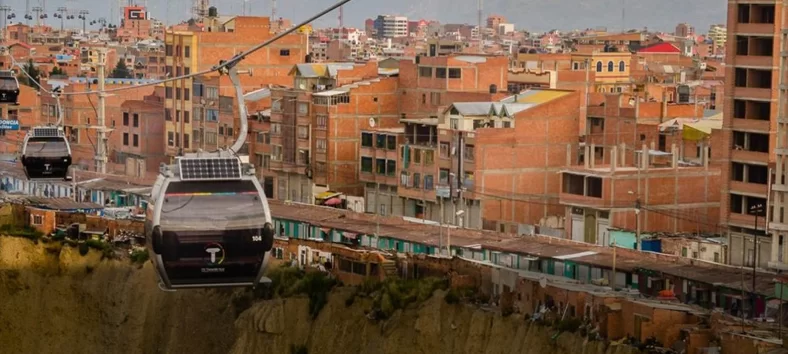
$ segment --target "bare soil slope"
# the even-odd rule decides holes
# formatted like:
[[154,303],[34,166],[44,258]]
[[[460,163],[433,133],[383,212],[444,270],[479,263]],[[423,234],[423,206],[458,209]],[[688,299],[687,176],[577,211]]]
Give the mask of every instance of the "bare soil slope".
[[345,302],[351,292],[351,288],[339,288],[330,295],[329,301],[316,320],[311,319],[308,312],[309,298],[301,297],[256,302],[247,309],[239,308],[242,290],[199,290],[164,293],[156,285],[156,277],[149,262],[141,267],[122,261],[105,261],[97,251],[82,257],[76,249],[55,244],[35,244],[25,239],[0,237],[0,353],[91,353],[258,354],[292,354],[291,349],[303,346],[312,354],[438,354],[442,353],[465,354],[525,353],[530,354],[635,354],[629,347],[606,347],[601,343],[588,343],[574,334],[563,334],[555,340],[549,339],[556,331],[529,325],[516,315],[504,318],[497,314],[464,305],[448,305],[439,292],[420,307],[398,312],[390,319],[380,322],[369,321],[364,313],[370,302],[361,298],[348,307]]

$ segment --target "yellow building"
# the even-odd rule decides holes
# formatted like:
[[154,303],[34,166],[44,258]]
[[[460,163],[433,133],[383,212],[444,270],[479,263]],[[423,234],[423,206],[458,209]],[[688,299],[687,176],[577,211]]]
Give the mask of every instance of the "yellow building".
[[592,53],[573,53],[571,57],[571,66],[573,71],[586,70],[586,64],[590,65],[588,70],[594,73],[594,91],[603,93],[618,92],[627,92],[630,88],[632,82],[630,76],[631,52],[594,52]]

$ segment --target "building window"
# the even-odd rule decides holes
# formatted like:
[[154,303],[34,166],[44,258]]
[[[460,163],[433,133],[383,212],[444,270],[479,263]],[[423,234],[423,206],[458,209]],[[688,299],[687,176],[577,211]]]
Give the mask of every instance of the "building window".
[[611,60],[610,62],[609,60],[608,65],[607,71],[609,72],[613,72],[614,68],[614,64]]
[[127,112],[123,112],[123,126],[128,126],[129,124],[129,113]]
[[573,65],[573,70],[579,70],[579,64],[578,62],[574,62]]
[[326,139],[317,139],[316,142],[316,149],[319,151],[325,152],[327,149],[327,143]]
[[172,92],[173,88],[171,87],[165,87],[165,98],[170,99],[173,97]]
[[327,123],[328,117],[325,115],[317,115],[316,119],[317,121],[317,128],[324,129],[328,128],[327,127]]
[[441,158],[448,158],[449,156],[449,143],[445,142],[441,142],[439,145],[439,153]]
[[281,49],[280,52],[280,56],[290,56],[290,50],[288,49]]
[[139,136],[138,134],[134,134],[133,137],[133,145],[134,147],[138,147],[139,145]]
[[189,134],[184,134],[183,141],[183,147],[186,149],[190,148],[190,138]]
[[202,119],[201,114],[201,109],[199,108],[194,108],[193,111],[193,117],[195,121],[199,121]]
[[206,90],[206,98],[211,99],[218,99],[219,95],[218,94],[218,88],[214,87],[207,87]]
[[386,163],[386,175],[389,176],[395,176],[396,170],[396,160],[387,160]]
[[128,146],[129,144],[129,134],[127,133],[123,133],[123,144],[124,146]]
[[419,76],[422,77],[432,77],[432,68],[430,67],[419,67]]
[[36,225],[43,225],[43,216],[41,215],[33,215],[33,224]]
[[361,160],[361,170],[362,172],[371,173],[372,171],[373,165],[372,158],[370,157],[362,157]]
[[165,120],[168,121],[172,121],[172,112],[170,108],[165,108]]
[[206,115],[205,120],[209,122],[217,122],[219,118],[219,114],[218,110],[212,109],[207,109],[206,111]]
[[301,115],[306,115],[308,112],[308,104],[303,102],[302,102],[298,104],[298,114]]
[[424,178],[424,189],[428,190],[432,190],[434,181],[433,180],[433,175],[425,175]]
[[461,77],[461,69],[459,68],[452,68],[448,69],[449,78],[456,79],[460,79]]
[[189,88],[184,88],[184,97],[183,95],[184,100],[189,101],[191,93]]
[[205,142],[209,144],[214,144],[214,146],[217,142],[217,136],[216,132],[206,132],[205,137]]
[[271,135],[276,136],[280,135],[281,133],[281,125],[278,123],[271,123],[270,130]]
[[387,149],[390,150],[396,150],[396,136],[393,136],[389,135],[388,137],[387,135]]
[[184,55],[182,55],[186,58],[190,58],[190,46],[184,46]]
[[377,134],[376,137],[376,148],[381,149],[385,149],[386,147],[386,135],[381,134]]
[[190,111],[184,109],[183,114],[184,123],[190,123]]
[[139,127],[139,115],[136,113],[134,113],[133,116],[133,127]]
[[419,173],[414,173],[413,178],[413,188],[420,188],[420,184],[421,174]]
[[272,148],[272,153],[273,151],[271,158],[272,161],[281,161],[282,159],[282,146],[277,145],[273,145]]
[[625,63],[624,61],[620,61],[619,64],[619,69],[618,67],[619,72],[624,72],[625,70]]
[[439,78],[446,78],[447,74],[447,69],[445,68],[436,68],[436,72],[435,70],[436,76],[434,77]]
[[175,122],[180,122],[181,116],[181,112],[180,110],[176,110],[175,113]]
[[166,44],[165,47],[165,55],[168,56],[172,56],[172,45],[170,44]]
[[596,71],[598,72],[602,72],[603,65],[601,61],[599,62],[597,62],[596,67]]
[[167,133],[168,139],[168,146],[174,146],[174,132],[171,132],[171,131]]
[[373,134],[371,133],[366,132],[362,132],[362,146],[365,147],[372,147],[373,145]]
[[301,139],[308,139],[309,135],[308,127],[306,126],[298,126],[298,138]]
[[408,186],[410,180],[408,172],[404,171],[402,171],[400,175],[400,185],[403,186]]

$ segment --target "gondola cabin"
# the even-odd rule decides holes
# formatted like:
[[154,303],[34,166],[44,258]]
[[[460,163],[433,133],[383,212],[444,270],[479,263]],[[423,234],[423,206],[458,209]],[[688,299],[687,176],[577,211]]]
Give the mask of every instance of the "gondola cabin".
[[268,264],[274,233],[269,206],[261,185],[257,179],[252,165],[243,163],[232,152],[222,151],[218,153],[205,153],[191,154],[177,159],[175,165],[162,165],[159,176],[152,190],[146,213],[145,229],[148,249],[163,290],[174,290],[183,288],[241,287],[258,285]]
[[20,90],[19,83],[13,71],[7,70],[0,70],[0,103],[5,104],[18,104],[18,98]]
[[70,177],[68,173],[72,162],[72,158],[70,146],[65,135],[62,127],[51,126],[51,127],[33,127],[24,138],[21,159],[27,178],[31,180],[44,179],[59,179],[68,180]]

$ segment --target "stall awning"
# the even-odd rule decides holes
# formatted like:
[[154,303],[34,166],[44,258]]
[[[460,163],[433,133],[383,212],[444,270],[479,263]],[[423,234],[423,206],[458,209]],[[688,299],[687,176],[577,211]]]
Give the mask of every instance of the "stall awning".
[[315,199],[324,200],[341,195],[341,193],[332,191],[326,191],[315,196]]

